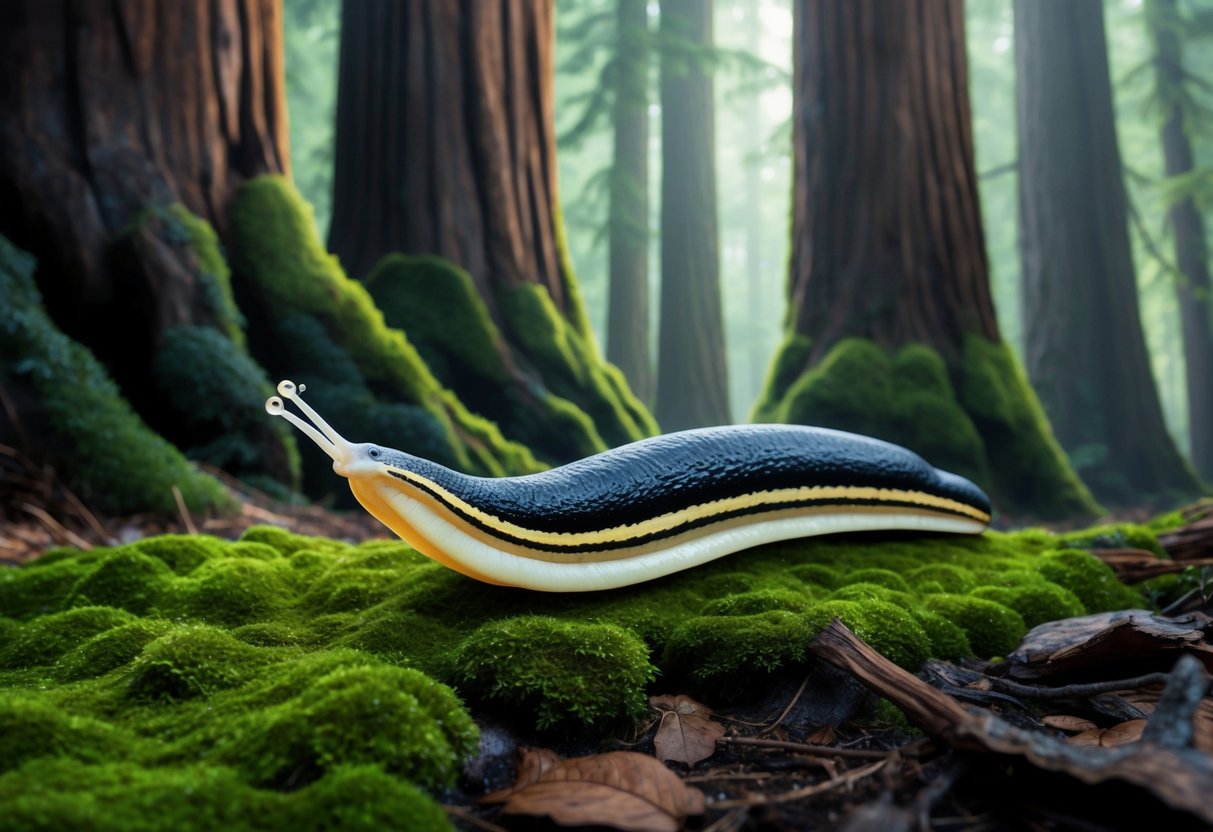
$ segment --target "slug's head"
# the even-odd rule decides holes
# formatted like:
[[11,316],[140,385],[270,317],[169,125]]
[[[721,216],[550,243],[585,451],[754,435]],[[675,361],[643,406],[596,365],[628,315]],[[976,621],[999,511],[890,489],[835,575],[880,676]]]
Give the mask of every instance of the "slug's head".
[[[300,397],[305,388],[288,380],[279,382],[277,389],[281,397],[273,396],[266,401],[266,410],[270,415],[282,417],[306,435],[333,459],[333,468],[336,473],[350,479],[376,476],[384,470],[385,449],[369,443],[350,443],[334,430],[323,418]],[[310,423],[286,409],[284,399],[293,402]]]

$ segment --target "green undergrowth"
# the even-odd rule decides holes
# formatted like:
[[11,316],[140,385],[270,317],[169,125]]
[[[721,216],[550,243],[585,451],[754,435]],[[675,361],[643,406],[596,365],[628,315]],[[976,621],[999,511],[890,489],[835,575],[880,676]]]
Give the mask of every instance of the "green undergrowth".
[[[429,457],[466,472],[487,475],[520,474],[545,468],[523,444],[506,439],[494,423],[470,412],[456,396],[440,384],[404,333],[387,325],[367,290],[344,273],[336,257],[328,253],[316,234],[309,207],[285,178],[264,175],[243,185],[230,210],[231,255],[238,298],[249,319],[252,351],[272,373],[307,385],[309,400],[331,424],[353,441],[372,441]],[[304,465],[305,491],[321,494],[332,480],[331,471],[325,477]]]
[[190,509],[230,508],[231,498],[216,480],[198,471],[175,447],[151,430],[129,405],[106,370],[87,348],[65,335],[48,317],[33,279],[34,260],[0,236],[0,379],[11,385],[10,394],[20,401],[32,396],[41,404],[40,419],[24,427],[46,448],[37,455],[55,463],[58,472],[90,504],[118,514],[140,511],[175,512],[176,506],[172,490],[176,485]]
[[256,526],[235,543],[198,535],[169,535],[92,551],[58,548],[22,568],[0,571],[0,816],[28,829],[259,828],[293,825],[303,828],[446,828],[436,803],[477,746],[477,732],[461,699],[535,729],[566,733],[617,729],[644,713],[650,692],[689,692],[717,705],[753,696],[776,677],[804,672],[807,642],[836,616],[898,664],[913,670],[929,657],[995,656],[1012,650],[1029,627],[1065,616],[1142,605],[1142,598],[1083,548],[1156,544],[1146,527],[1121,525],[1058,537],[1045,532],[926,537],[878,536],[823,537],[753,549],[645,585],[591,594],[547,594],[480,584],[430,561],[401,542],[382,540],[353,545]]
[[848,337],[832,347],[820,361],[806,370],[811,354],[811,340],[796,334],[784,341],[772,365],[765,389],[754,409],[755,420],[807,424],[835,428],[878,437],[915,450],[934,466],[966,476],[987,490],[998,508],[1011,514],[1048,519],[1095,517],[1099,509],[1057,442],[1041,406],[1009,348],[971,334],[965,337],[956,366],[949,368],[938,352],[924,344],[910,344],[890,352],[869,340]]

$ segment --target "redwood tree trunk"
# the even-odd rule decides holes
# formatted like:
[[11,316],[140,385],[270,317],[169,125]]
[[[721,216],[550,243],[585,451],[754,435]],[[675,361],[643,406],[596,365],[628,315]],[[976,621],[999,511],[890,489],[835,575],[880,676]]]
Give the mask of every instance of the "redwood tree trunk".
[[[184,0],[180,2],[13,0],[0,6],[0,217],[0,232],[38,259],[36,279],[54,323],[100,357],[140,416],[180,445],[168,404],[149,382],[153,355],[171,328],[208,324],[228,331],[214,301],[215,278],[171,206],[178,202],[223,233],[228,202],[244,179],[267,172],[289,172],[280,8],[279,0]],[[264,459],[267,470],[281,474],[287,461]]]
[[910,0],[891,4],[872,0],[843,4],[827,0],[798,4],[795,83],[804,94],[794,120],[795,179],[794,183],[790,315],[798,331],[813,337],[812,360],[818,360],[842,337],[860,336],[890,347],[917,341],[934,347],[947,357],[956,357],[964,333],[976,333],[993,342],[1000,339],[990,291],[974,169],[963,33],[963,4],[957,0]]
[[[1213,484],[1213,303],[1209,267],[1209,253],[1203,218],[1191,197],[1174,202],[1170,209],[1170,220],[1175,239],[1176,263],[1183,278],[1176,283],[1185,356],[1191,462],[1205,481]],[[1160,90],[1172,92],[1171,103],[1161,134],[1166,176],[1170,177],[1190,173],[1193,169],[1193,148],[1185,127],[1185,110],[1175,93],[1180,93],[1187,82],[1180,36],[1182,23],[1175,0],[1154,0],[1155,69]]]
[[379,259],[390,252],[440,255],[467,270],[492,310],[497,286],[537,283],[546,288],[559,310],[572,320],[581,314],[570,294],[571,275],[561,257],[554,213],[557,204],[553,110],[553,11],[550,3],[503,0],[361,0],[343,3],[341,61],[338,92],[333,217],[328,244],[352,276],[363,279]]
[[1026,366],[1058,436],[1097,497],[1115,502],[1137,502],[1155,495],[1192,494],[1197,488],[1193,473],[1179,454],[1165,427],[1142,333],[1107,63],[1102,4],[1097,0],[1015,0],[1015,15],[1023,312]]
[[[597,352],[563,242],[556,183],[553,99],[553,7],[547,0],[359,0],[344,3],[337,115],[333,216],[328,243],[351,275],[373,284],[382,307],[388,305],[387,295],[416,291],[416,281],[371,275],[372,267],[388,254],[437,255],[466,270],[492,321],[496,354],[485,362],[501,368],[495,391],[481,399],[496,404],[480,412],[514,436],[521,435],[506,425],[565,424],[565,429],[545,428],[543,433],[577,432],[578,440],[534,449],[549,462],[567,461],[570,445],[579,455],[642,437],[656,429],[649,415]],[[460,355],[461,323],[454,323],[428,344],[432,365]],[[438,372],[441,381],[462,395],[459,378]],[[408,331],[404,316],[387,321]],[[403,300],[427,303],[425,294]]]
[[653,374],[649,345],[649,306],[648,258],[649,214],[648,154],[648,20],[646,0],[617,0],[615,65],[616,75],[614,110],[614,157],[610,185],[608,328],[607,335],[607,358],[624,372],[636,393],[643,401],[652,402]]
[[934,464],[970,477],[991,491],[996,506],[1020,517],[1090,517],[1097,509],[1056,443],[1009,348],[1001,341],[990,291],[972,148],[962,0],[851,0],[798,0],[794,7],[794,186],[788,336],[772,367],[756,416],[768,420],[804,422],[866,433],[907,446]]
[[661,62],[662,148],[661,266],[662,274],[656,416],[665,431],[728,423],[730,419],[719,274],[718,231],[715,164],[713,84],[704,55],[712,45],[712,0],[661,0],[662,57]]

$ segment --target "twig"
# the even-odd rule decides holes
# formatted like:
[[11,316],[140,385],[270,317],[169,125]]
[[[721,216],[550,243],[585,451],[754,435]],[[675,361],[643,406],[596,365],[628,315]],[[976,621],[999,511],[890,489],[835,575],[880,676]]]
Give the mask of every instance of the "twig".
[[769,805],[794,801],[850,785],[883,769],[889,763],[889,756],[885,758],[845,773],[837,778],[774,796],[759,795],[741,799],[730,799],[713,801],[709,800],[708,805],[714,809],[723,809]]
[[744,807],[737,807],[724,815],[703,829],[702,832],[735,832],[743,827],[748,815],[748,806]]
[[810,678],[806,675],[802,681],[798,689],[788,704],[773,723],[759,732],[759,737],[774,730],[790,712],[797,703],[802,695]]
[[888,751],[840,748],[836,747],[748,737],[723,737],[717,742],[731,745],[785,750],[821,756],[831,756],[850,759],[866,759],[871,760],[884,759],[895,753],[900,753],[904,756],[918,756],[928,752],[926,747],[916,748],[912,746]]
[[509,832],[505,828],[478,817],[463,807],[445,804],[441,806],[445,813],[488,832]]
[[62,543],[67,543],[83,550],[88,550],[92,548],[91,544],[62,525],[43,509],[28,502],[23,502],[18,505],[23,510],[33,515],[43,523],[54,537]]
[[171,488],[173,495],[181,517],[188,533],[195,535],[199,533],[194,524],[184,500],[181,492],[177,485],[173,484]]
[[100,538],[104,542],[112,544],[115,540],[95,516],[73,492],[60,482],[59,487],[65,498],[71,503],[78,513]]
[[1057,687],[1050,687],[1024,684],[998,677],[985,676],[992,686],[1000,692],[1028,699],[1048,700],[1085,698],[1105,693],[1127,690],[1132,690],[1155,684],[1164,684],[1168,678],[1167,672],[1154,672],[1131,678],[1099,682],[1070,684]]

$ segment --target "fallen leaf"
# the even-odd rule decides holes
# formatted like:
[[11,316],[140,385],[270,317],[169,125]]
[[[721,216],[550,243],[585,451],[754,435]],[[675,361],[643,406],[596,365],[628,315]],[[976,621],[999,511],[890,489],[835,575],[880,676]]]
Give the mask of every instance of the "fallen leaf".
[[710,719],[711,711],[708,707],[684,695],[674,696],[655,696],[650,698],[650,705],[660,713],[660,722],[654,741],[657,758],[663,762],[678,762],[691,766],[712,756],[716,749],[716,742],[726,733],[723,725]]
[[555,751],[549,749],[520,746],[517,751],[518,759],[516,781],[512,786],[488,794],[479,799],[480,804],[503,803],[510,795],[523,787],[539,781],[542,775],[560,763],[561,759]]
[[1142,719],[1128,721],[1115,725],[1105,730],[1100,740],[1100,744],[1104,747],[1115,747],[1140,741],[1147,720]]
[[1091,721],[1080,717],[1069,715],[1051,715],[1045,717],[1041,720],[1044,725],[1066,732],[1082,732],[1094,730],[1098,730],[1096,725]]
[[1131,720],[1103,729],[1094,727],[1067,738],[1069,744],[1080,746],[1098,746],[1106,748],[1112,748],[1137,742],[1142,739],[1142,734],[1146,724],[1146,720]]
[[604,754],[559,761],[540,773],[536,781],[516,786],[501,809],[501,814],[549,818],[559,826],[595,825],[631,832],[678,832],[687,816],[703,814],[705,804],[703,793],[690,787],[655,758],[634,752],[609,752]]
[[836,730],[834,724],[825,724],[816,729],[813,733],[806,737],[805,742],[811,745],[823,745],[827,746],[833,744],[837,736]]

